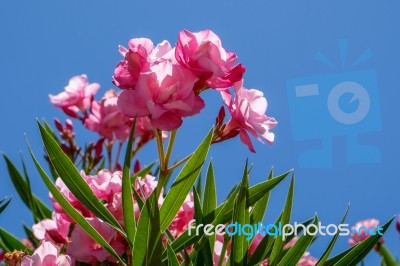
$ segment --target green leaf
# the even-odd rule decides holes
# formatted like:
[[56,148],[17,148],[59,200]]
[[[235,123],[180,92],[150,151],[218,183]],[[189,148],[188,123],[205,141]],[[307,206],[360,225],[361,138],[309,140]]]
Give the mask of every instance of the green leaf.
[[[254,205],[261,198],[267,193],[275,187],[287,177],[291,172],[289,171],[285,173],[272,179],[258,184],[250,188],[249,189],[249,197],[246,206],[248,207]],[[204,223],[212,223],[221,211],[223,211],[223,215],[219,217],[219,223],[224,224],[232,219],[232,213],[234,204],[234,200],[230,201],[226,200],[219,206],[204,217]],[[189,236],[187,229],[186,231],[179,236],[171,245],[175,252],[179,251],[187,245],[192,245],[195,241],[195,237],[193,234]],[[229,194],[228,199],[230,199],[232,195],[236,196],[238,189],[237,185]],[[166,257],[166,253],[163,257]]]
[[[122,203],[124,218],[124,222],[128,239],[128,242],[131,248],[134,242],[136,231],[136,223],[134,213],[134,206],[132,194],[132,185],[130,175],[132,147],[133,138],[135,129],[136,122],[136,118],[135,118],[130,134],[130,135],[126,150],[122,178]],[[128,254],[129,257],[131,254]]]
[[[258,222],[262,222],[263,218],[264,218],[268,203],[270,195],[270,191],[268,191],[259,201],[255,203],[254,207],[251,212],[250,220],[250,224],[257,224]],[[267,180],[271,180],[273,177],[273,169],[271,169]]]
[[210,214],[212,211],[216,209],[217,205],[217,194],[216,190],[215,179],[212,161],[210,161],[207,171],[207,175],[206,180],[204,193],[203,210],[204,215]]
[[[210,161],[207,171],[206,181],[205,185],[203,205],[203,214],[206,215],[210,214],[215,217],[213,217],[212,216],[212,220],[216,217],[215,216],[213,212],[217,207],[217,196],[213,166],[212,161]],[[209,244],[212,251],[214,250],[214,245],[216,236],[212,235],[209,239]]]
[[30,192],[28,189],[27,182],[19,171],[9,158],[4,154],[3,153],[3,157],[6,163],[9,175],[13,184],[15,189],[25,205],[30,209],[31,209],[31,205],[29,201],[29,196]]
[[386,246],[382,243],[378,243],[378,247],[379,253],[383,259],[383,263],[388,266],[398,266],[396,260]]
[[116,219],[94,194],[93,192],[77,170],[74,164],[67,155],[65,155],[58,143],[53,138],[49,132],[38,122],[39,127],[43,142],[51,162],[58,175],[78,200],[99,218],[108,223],[125,238],[127,238],[126,234]]
[[144,177],[152,171],[150,170],[154,167],[155,163],[154,162],[150,164],[144,167],[144,168],[137,172],[133,174],[132,179],[133,180],[137,178],[138,177]]
[[325,262],[324,266],[332,266],[336,265],[337,262],[352,250],[353,250],[355,246],[354,246],[350,248],[343,252],[342,252],[339,254],[329,259]]
[[[376,234],[375,235],[371,235],[366,239],[358,244],[349,252],[338,261],[335,265],[336,266],[348,266],[357,265],[358,263],[362,261],[362,260],[378,242],[382,235]],[[382,226],[382,233],[384,233],[393,221],[394,217]]]
[[[244,225],[249,224],[250,221],[248,209],[246,206],[246,203],[248,195],[248,164],[246,160],[246,164],[243,172],[243,176],[238,196],[236,200],[234,209],[233,214],[233,221],[236,225]],[[248,240],[246,240],[246,236],[244,234],[240,234],[236,233],[232,238],[232,244],[230,258],[230,264],[233,266],[247,265],[247,260]]]
[[[315,235],[307,234],[304,233],[296,242],[293,247],[290,248],[279,263],[278,266],[295,265],[296,265],[301,258],[304,254],[309,246],[312,242],[318,232],[316,230]],[[316,215],[313,224],[317,226],[318,224],[318,219]]]
[[52,195],[62,208],[69,216],[73,220],[90,236],[99,244],[112,255],[122,263],[122,265],[126,265],[122,258],[118,254],[104,238],[92,226],[70,203],[57,188],[42,168],[33,153],[28,142],[28,147],[32,158],[37,169],[42,179]]
[[11,198],[7,199],[9,200],[4,199],[0,200],[0,214],[3,212],[10,202],[11,200]]
[[[228,210],[229,207],[234,205],[237,194],[238,190],[239,192],[239,187],[236,187],[236,188],[227,200],[225,205],[224,206],[217,214],[215,218],[211,223],[211,224],[214,228],[219,224],[223,224],[223,219],[226,219],[225,215]],[[207,242],[208,238],[210,237],[204,234],[203,234],[193,247],[192,252],[191,250],[190,256],[191,260],[193,260],[206,242]],[[192,235],[194,239],[197,239],[195,235],[191,233],[191,237]],[[173,246],[175,242],[174,241],[171,245],[172,248]],[[178,237],[176,241],[181,241]],[[208,221],[204,223],[208,224]],[[176,251],[175,247],[174,250]],[[185,233],[187,232],[186,230]]]
[[[275,238],[271,236],[268,234],[266,234],[258,245],[256,249],[249,260],[248,266],[249,265],[255,265],[263,261],[270,253],[272,248],[275,241]],[[277,219],[275,222],[275,226],[278,227],[282,216],[282,213]]]
[[173,183],[166,197],[160,210],[160,217],[161,231],[165,230],[173,219],[181,206],[190,190],[194,184],[201,170],[207,155],[211,142],[213,132],[211,129],[208,134],[196,150],[193,155],[185,165]]
[[[4,154],[3,155],[4,159],[6,163],[9,175],[14,186],[18,194],[24,203],[32,212],[34,217],[34,221],[37,222],[47,218],[51,218],[52,212],[37,196],[32,193],[30,186],[29,180],[26,176],[24,177],[10,159]],[[23,163],[24,172],[26,173],[24,161]]]
[[168,262],[168,266],[179,266],[179,263],[173,250],[169,244],[167,242],[167,246]]
[[23,224],[23,229],[29,240],[33,245],[35,247],[37,247],[39,244],[39,242],[34,235],[32,231],[27,225]]
[[13,251],[13,250],[26,251],[30,254],[32,253],[32,250],[25,245],[17,238],[3,229],[4,228],[0,228],[0,238],[1,238],[3,243],[7,248],[8,250]]
[[162,251],[162,247],[160,225],[160,219],[159,214],[158,203],[154,191],[148,198],[145,203],[145,206],[142,208],[139,219],[133,247],[133,255],[132,259],[133,263],[132,265],[161,265],[162,263],[161,257]]
[[[316,265],[319,266],[323,266],[327,260],[335,244],[337,239],[339,236],[340,231],[338,229],[338,231],[334,236],[330,242],[327,248],[321,256],[319,260]],[[339,224],[343,224],[347,216],[349,209],[350,206],[348,206],[344,215],[342,219]]]
[[[282,214],[281,223],[283,225],[289,224],[290,220],[291,213],[293,201],[294,185],[294,176],[293,174],[289,189],[284,209]],[[275,265],[276,265],[280,258],[282,250],[284,245],[283,236],[281,235],[282,236],[277,236],[271,253],[270,260],[270,265],[274,266]]]
[[[201,249],[201,253],[198,255],[197,260],[197,264],[203,265],[207,265],[212,266],[213,264],[213,248],[212,250],[208,242],[206,242],[204,246]],[[193,187],[194,200],[194,204],[195,214],[196,224],[199,224],[203,223],[203,214],[201,206],[201,203],[199,199],[199,195],[195,187]],[[201,237],[203,235],[203,231],[199,231],[201,232],[199,236],[197,237]]]

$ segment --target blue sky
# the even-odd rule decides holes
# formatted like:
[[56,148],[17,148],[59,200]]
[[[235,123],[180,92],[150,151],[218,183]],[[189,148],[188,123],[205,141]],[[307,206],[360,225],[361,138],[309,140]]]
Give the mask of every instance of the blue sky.
[[[253,164],[251,183],[263,181],[272,165],[278,174],[295,167],[296,185],[293,221],[305,220],[317,212],[322,223],[338,223],[350,201],[351,207],[347,222],[351,224],[361,219],[375,217],[384,222],[400,211],[397,198],[399,185],[398,164],[399,97],[400,19],[397,13],[400,5],[397,1],[279,1],[204,1],[190,4],[186,1],[156,2],[119,1],[119,3],[90,1],[31,1],[0,1],[0,71],[1,81],[0,114],[1,128],[0,149],[16,161],[22,153],[28,159],[23,133],[26,133],[37,155],[43,150],[34,119],[44,117],[51,122],[54,117],[64,118],[63,114],[50,105],[47,94],[60,92],[71,76],[86,73],[91,81],[102,84],[101,93],[112,87],[111,78],[114,68],[120,57],[116,47],[120,44],[125,45],[131,37],[150,37],[155,43],[166,39],[175,44],[178,31],[185,29],[195,31],[210,28],[220,36],[226,48],[237,53],[241,62],[246,66],[245,82],[247,86],[263,90],[269,102],[268,113],[279,121],[276,132],[276,141],[272,146],[255,143],[257,154],[250,154],[238,139],[213,146],[210,153],[215,164],[220,201],[224,198],[230,187],[240,180],[240,173],[247,157]],[[369,111],[360,123],[342,125],[329,111],[327,98],[336,85],[348,81],[360,84],[369,97]],[[222,101],[217,93],[206,92],[206,108],[198,117],[186,120],[178,137],[179,143],[174,155],[176,159],[191,151],[204,136],[212,124]],[[0,225],[22,237],[21,222],[32,223],[25,206],[15,197],[9,209],[0,218]],[[265,221],[273,221],[282,207],[288,185],[287,181],[274,190]],[[365,97],[351,99],[354,95],[346,93],[336,105],[346,114],[352,114],[366,104]],[[296,86],[318,84],[320,93],[318,97],[304,99],[293,96]],[[0,196],[17,195],[7,176],[5,164],[0,162]],[[47,201],[47,193],[31,163],[29,163],[33,189]],[[390,249],[398,256],[399,236],[392,225],[385,239]],[[320,147],[324,142],[329,144],[323,155],[313,158],[299,159],[304,151]],[[152,162],[156,156],[154,146],[150,145],[141,155],[143,162]],[[321,237],[311,250],[312,254],[319,256],[329,240]],[[78,137],[81,142],[95,139],[96,135],[87,132],[77,125]],[[358,142],[374,148],[363,150],[348,145],[350,138],[357,138]],[[324,64],[314,56],[319,52],[325,55],[336,68]],[[340,238],[335,252],[347,248],[347,238]],[[371,51],[364,62],[352,66],[365,51]],[[378,257],[371,254],[366,261],[368,265],[377,265]],[[347,40],[346,54],[340,53],[339,40]]]

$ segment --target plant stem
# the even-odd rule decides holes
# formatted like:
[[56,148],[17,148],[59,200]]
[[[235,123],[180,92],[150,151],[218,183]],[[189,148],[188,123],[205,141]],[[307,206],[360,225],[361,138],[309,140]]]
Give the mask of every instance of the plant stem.
[[113,143],[109,142],[107,143],[109,144],[106,144],[107,153],[109,165],[109,170],[112,171],[112,153]]
[[398,265],[395,259],[392,255],[390,251],[388,250],[384,244],[378,244],[377,247],[377,249],[380,254],[383,258],[387,266],[396,266]]
[[192,153],[188,155],[180,161],[176,163],[170,167],[169,166],[168,171],[171,171],[175,169],[190,159],[194,153]]
[[122,142],[119,142],[119,144],[116,157],[115,164],[114,168],[116,168],[116,167],[118,163],[122,148],[123,144]]
[[165,169],[164,162],[164,151],[162,139],[161,132],[160,130],[156,129],[155,131],[155,135],[156,139],[158,152],[160,164],[160,168],[161,170]]
[[168,145],[165,157],[165,167],[168,168],[168,166],[170,158],[174,144],[176,136],[177,131],[176,129],[172,131],[170,136]]

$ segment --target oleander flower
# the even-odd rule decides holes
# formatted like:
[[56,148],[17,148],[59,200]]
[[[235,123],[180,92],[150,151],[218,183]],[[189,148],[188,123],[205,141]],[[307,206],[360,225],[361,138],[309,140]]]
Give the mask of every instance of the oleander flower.
[[[352,225],[351,232],[352,230],[351,236],[348,242],[350,244],[349,245],[353,246],[360,242],[364,241],[364,240],[370,236],[370,230],[377,231],[379,226],[379,220],[375,219],[367,219],[357,222],[353,227]],[[383,238],[380,238],[379,242],[383,243]]]
[[103,169],[98,172],[97,175],[82,175],[88,184],[91,189],[98,198],[106,201],[110,201],[114,194],[118,193],[122,191],[122,172],[118,171],[112,172],[107,169]]
[[233,97],[229,90],[221,91],[222,98],[230,113],[231,117],[223,131],[222,135],[231,135],[234,131],[239,132],[241,141],[249,147],[250,151],[255,152],[254,148],[248,133],[254,136],[258,140],[263,143],[262,138],[272,144],[274,140],[274,133],[270,132],[277,124],[277,122],[274,118],[270,117],[265,114],[267,109],[268,104],[266,99],[261,91],[254,89],[246,89],[243,85],[243,80],[234,84],[235,97]]
[[118,100],[118,106],[123,113],[130,117],[141,117],[148,116],[153,126],[159,129],[169,131],[176,129],[182,124],[182,117],[191,116],[198,113],[204,106],[204,102],[200,97],[195,95],[192,89],[196,78],[191,72],[178,65],[166,60],[150,67],[151,72],[140,74],[137,85],[135,90],[126,90],[121,93]]
[[36,224],[32,226],[32,230],[34,235],[38,240],[43,241],[43,240],[51,242],[54,244],[64,244],[68,243],[68,235],[71,223],[67,220],[65,220],[61,214],[53,213],[52,219],[45,219]]
[[213,88],[224,89],[231,86],[236,82],[241,80],[245,71],[244,67],[240,64],[236,64],[237,57],[235,53],[230,52],[223,48],[220,38],[215,33],[210,30],[205,30],[198,32],[191,32],[187,30],[183,30],[179,34],[175,55],[178,62],[194,73],[199,79],[201,83],[198,86],[200,90],[205,86]]
[[103,97],[100,101],[93,101],[91,108],[90,113],[86,119],[85,117],[84,123],[85,127],[92,131],[97,132],[101,136],[106,138],[112,140],[116,139],[122,142],[127,140],[132,126],[132,119],[128,117],[121,112],[117,106],[118,95],[113,89],[107,91]]
[[[224,236],[217,234],[215,240],[213,254],[213,259],[214,265],[218,265],[219,262],[221,258],[223,248],[224,240]],[[222,260],[224,263],[221,265],[226,265],[227,260],[228,261],[230,253],[230,242],[227,247],[225,252],[224,257]]]
[[38,265],[45,266],[72,266],[73,264],[72,259],[66,255],[60,254],[60,249],[52,243],[44,240],[41,244],[34,252],[31,256],[24,256],[22,259],[21,266],[40,266]]
[[[77,199],[62,180],[61,178],[57,178],[55,182],[55,185],[57,188],[69,202],[71,205],[85,217],[93,217],[93,214]],[[51,193],[49,193],[49,197],[52,202],[54,209],[57,214],[61,214],[63,218],[64,219],[68,221],[73,222],[73,221],[69,216],[63,209],[55,199]],[[85,179],[86,175],[83,170],[80,173]]]
[[155,47],[150,39],[144,38],[136,38],[130,40],[128,44],[129,49],[122,46],[119,47],[119,51],[124,58],[116,67],[113,78],[113,83],[118,87],[122,89],[135,89],[140,73],[150,71],[150,66],[158,63],[164,60],[171,60],[175,61],[174,54],[174,50],[171,46],[168,41],[164,41]]
[[192,219],[193,221],[194,215],[194,197],[193,192],[191,192],[186,196],[185,200],[174,218],[170,224],[168,228],[171,233],[175,238],[182,234],[188,227],[189,224]]
[[81,75],[79,76],[74,76],[69,80],[69,84],[65,87],[63,92],[62,92],[57,95],[49,95],[50,101],[52,104],[61,109],[68,115],[75,118],[79,117],[78,111],[85,112],[86,109],[90,108],[93,97],[100,87],[100,85],[96,83],[89,83],[88,79],[86,75]]
[[[106,262],[104,261],[114,262],[115,258],[107,251],[104,249],[90,236],[79,226],[75,226],[71,234],[71,242],[67,246],[66,253],[75,259],[82,262],[91,263]],[[95,230],[99,232],[103,237],[114,249],[119,255],[123,254],[125,250],[125,243],[122,237],[117,234],[117,233],[108,223],[104,222],[97,218],[86,218],[89,224],[91,224]]]

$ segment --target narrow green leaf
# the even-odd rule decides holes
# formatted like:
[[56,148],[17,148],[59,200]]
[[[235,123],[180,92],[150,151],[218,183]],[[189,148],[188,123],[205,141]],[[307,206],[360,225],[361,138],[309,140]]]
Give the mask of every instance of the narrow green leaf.
[[39,243],[39,242],[34,235],[32,231],[27,225],[23,224],[23,229],[29,240],[33,245],[35,247],[37,247]]
[[18,194],[26,206],[31,210],[34,217],[34,221],[37,222],[47,218],[51,218],[51,211],[37,196],[32,193],[30,186],[29,179],[27,178],[26,169],[24,162],[22,160],[23,167],[25,174],[25,178],[17,168],[13,162],[4,154],[3,155],[4,159],[6,163],[9,175],[14,186]]
[[[275,241],[275,238],[269,235],[270,234],[265,234],[265,235],[250,258],[249,261],[248,265],[256,265],[260,263],[265,260],[266,257],[270,254],[272,250],[270,249],[272,248]],[[282,217],[282,213],[274,223],[277,228]]]
[[133,263],[132,265],[161,265],[162,263],[161,257],[162,251],[162,247],[160,225],[160,221],[158,205],[154,191],[148,198],[145,203],[141,211],[139,219],[133,247],[133,255],[132,259]]
[[352,250],[353,250],[355,246],[352,247],[348,249],[343,252],[340,253],[329,259],[325,262],[324,266],[332,266],[336,265],[337,262]]
[[[254,205],[258,200],[275,187],[287,177],[291,173],[290,171],[276,177],[271,180],[265,181],[254,186],[249,189],[249,197],[247,200],[247,207]],[[224,215],[219,217],[219,223],[223,224],[226,223],[232,219],[232,213],[234,204],[234,200],[230,201],[226,200],[219,206],[204,217],[205,224],[211,223],[215,220],[219,213],[223,210]],[[180,251],[186,245],[192,245],[195,241],[195,237],[192,233],[190,237],[187,230],[179,236],[171,245],[175,252]],[[238,185],[229,193],[228,200],[232,194],[236,196],[238,189]],[[163,253],[163,258],[167,257],[165,252],[165,256]]]
[[[335,244],[337,239],[339,236],[340,231],[338,229],[338,232],[334,235],[327,248],[321,256],[319,260],[316,265],[318,266],[322,266],[326,264],[325,263],[330,255],[331,252]],[[349,209],[350,206],[348,206],[344,215],[342,219],[339,224],[343,224],[347,216]]]
[[[250,220],[250,224],[257,224],[258,222],[262,222],[263,218],[264,218],[268,203],[270,195],[270,191],[268,191],[260,200],[255,203],[254,207],[251,212]],[[271,169],[267,180],[271,180],[273,177],[273,169]]]
[[[304,254],[309,246],[312,242],[318,232],[316,231],[314,235],[304,233],[296,242],[293,247],[290,248],[279,263],[278,266],[295,265],[296,265],[301,258]],[[318,219],[316,215],[313,224],[317,226],[318,224]]]
[[179,266],[179,263],[174,251],[173,250],[169,244],[167,242],[167,246],[168,262],[168,266]]
[[[205,185],[203,205],[203,214],[206,215],[211,214],[210,218],[208,218],[214,220],[216,214],[212,212],[217,208],[217,196],[213,166],[212,161],[210,161],[207,171],[206,181]],[[216,237],[217,236],[214,235],[210,236],[209,241],[210,248],[213,252]]]
[[65,155],[58,143],[53,138],[49,132],[38,122],[39,127],[43,142],[51,162],[58,175],[78,200],[99,218],[107,222],[125,238],[127,238],[126,234],[116,219],[94,194],[93,192],[77,170],[74,164],[67,155]]
[[32,250],[26,246],[17,238],[11,234],[7,232],[7,231],[0,227],[0,237],[5,246],[10,250],[13,251],[13,250],[26,251],[30,254],[32,253]]
[[[132,194],[132,185],[130,175],[132,147],[133,138],[135,129],[136,122],[136,118],[135,118],[130,134],[130,135],[126,150],[122,178],[122,203],[124,218],[124,222],[128,239],[128,242],[131,248],[133,245],[136,232],[136,223],[134,213],[134,206]],[[129,257],[131,254],[128,254]]]
[[30,194],[30,191],[28,191],[28,187],[26,181],[22,175],[18,170],[16,167],[8,157],[4,154],[3,153],[3,157],[6,163],[9,175],[13,184],[15,189],[25,205],[30,209],[31,208],[28,195]]
[[[362,260],[378,242],[382,235],[376,234],[375,235],[371,235],[366,239],[358,244],[349,252],[336,263],[335,266],[349,266],[356,265],[360,262],[362,261]],[[387,222],[387,223],[382,226],[382,233],[384,233],[393,221],[394,217]]]
[[207,171],[207,175],[206,180],[204,193],[203,210],[204,215],[210,214],[212,211],[216,209],[217,205],[217,194],[216,190],[215,179],[212,161],[210,161]]
[[[243,172],[243,176],[238,196],[236,200],[234,209],[233,214],[233,221],[236,225],[244,225],[249,224],[249,213],[246,204],[247,199],[248,195],[248,164],[246,160],[246,164]],[[233,266],[242,266],[247,265],[247,260],[248,240],[246,240],[246,236],[244,234],[240,234],[236,233],[232,238],[232,243],[230,259],[230,264]]]
[[0,201],[0,214],[3,212],[10,202],[11,200],[11,198],[7,199],[9,200],[3,199]]
[[90,236],[99,244],[112,255],[122,263],[122,265],[127,265],[123,260],[118,254],[104,238],[92,226],[70,203],[56,187],[48,176],[44,171],[37,160],[30,147],[29,143],[27,143],[31,156],[38,171],[42,179],[50,192],[63,209],[69,216],[73,220]]
[[[224,206],[217,214],[215,218],[210,224],[214,227],[215,227],[219,224],[223,224],[222,220],[223,221],[226,217],[225,216],[227,211],[230,206],[234,205],[237,194],[239,190],[239,187],[236,187],[236,188],[227,200],[225,205]],[[209,236],[203,234],[200,238],[195,244],[190,254],[190,258],[193,260],[206,242],[208,240]],[[195,233],[191,232],[191,237],[192,235],[196,239]],[[173,243],[172,242],[171,247],[175,244]],[[208,222],[204,222],[207,223],[208,225]],[[174,250],[176,251],[175,247]],[[178,241],[180,241],[184,241],[180,240]]]
[[[205,265],[212,266],[213,264],[213,259],[212,261],[213,255],[213,248],[212,250],[208,242],[206,242],[204,246],[201,248],[201,252],[198,256],[197,259],[197,264],[200,265]],[[203,223],[203,214],[201,206],[201,203],[199,199],[199,195],[195,187],[193,187],[194,200],[194,204],[195,214],[196,224],[200,224]],[[198,237],[200,237],[204,234],[202,230],[200,234]]]
[[142,169],[136,173],[133,174],[132,179],[133,180],[137,178],[138,177],[144,177],[152,171],[150,170],[154,167],[155,163],[154,162],[146,166]]
[[197,191],[200,203],[204,202],[203,201],[203,197],[202,195],[203,191],[202,184],[202,179],[201,174],[197,180],[196,185],[196,191]]
[[[289,224],[292,208],[293,201],[294,187],[294,176],[293,174],[289,189],[284,209],[282,214],[281,223],[283,225]],[[281,235],[282,236],[277,236],[271,253],[270,260],[270,265],[274,266],[275,265],[276,265],[280,258],[282,250],[284,245],[283,236]]]
[[8,249],[8,247],[1,241],[1,237],[0,240],[0,249],[6,253],[8,253],[12,250]]
[[161,231],[165,230],[173,219],[181,206],[190,190],[194,184],[201,170],[207,155],[211,142],[213,132],[211,129],[208,134],[196,150],[193,155],[185,165],[181,171],[178,175],[171,187],[161,207],[160,212],[160,217]]

